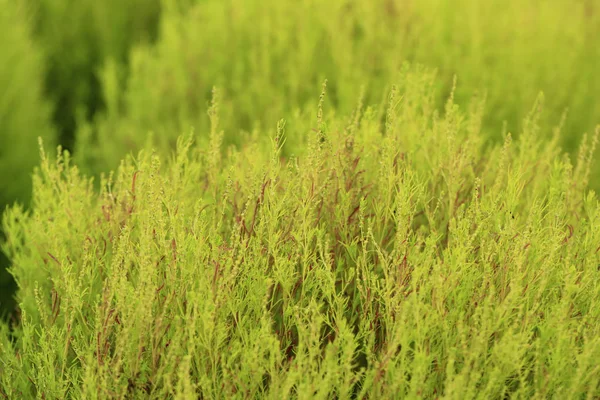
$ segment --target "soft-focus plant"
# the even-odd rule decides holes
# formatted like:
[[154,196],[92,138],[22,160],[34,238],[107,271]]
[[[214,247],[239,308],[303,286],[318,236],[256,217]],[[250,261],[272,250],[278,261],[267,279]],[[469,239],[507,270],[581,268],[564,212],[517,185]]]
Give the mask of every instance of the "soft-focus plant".
[[193,144],[189,137],[177,140],[177,151],[167,159],[147,150],[124,160],[114,174],[102,176],[98,193],[91,179],[80,173],[68,153],[60,153],[55,163],[42,151],[42,162],[34,180],[34,206],[29,213],[16,205],[5,215],[6,249],[14,262],[11,269],[19,285],[20,324],[0,327],[0,391],[6,398],[324,398],[594,398],[600,395],[600,282],[599,278],[600,212],[597,195],[586,188],[600,128],[586,141],[574,163],[557,147],[561,133],[542,124],[544,99],[540,96],[525,119],[517,140],[506,134],[501,145],[488,144],[482,128],[484,101],[475,98],[466,109],[456,106],[452,91],[441,114],[436,109],[434,74],[406,69],[378,108],[357,100],[354,112],[343,115],[330,113],[329,87],[324,85],[317,107],[298,143],[298,157],[285,157],[281,150],[290,135],[283,121],[223,153],[218,96],[210,107],[210,128]]
[[[55,139],[50,120],[51,109],[42,94],[43,84],[43,60],[39,48],[32,42],[29,27],[29,21],[18,3],[6,0],[0,0],[0,210],[4,211],[6,207],[16,201],[27,204],[30,198],[31,186],[31,176],[33,168],[39,163],[37,137],[43,137],[46,144],[52,147]],[[13,306],[11,295],[14,289],[9,276],[5,271],[7,263],[4,255],[0,253],[0,317]]]
[[95,123],[80,128],[78,154],[92,166],[91,171],[106,171],[115,167],[125,154],[136,153],[150,138],[158,150],[168,154],[173,150],[177,137],[193,128],[199,133],[207,131],[210,122],[204,113],[214,85],[222,89],[221,112],[225,143],[241,144],[240,131],[262,131],[284,116],[295,130],[298,110],[304,111],[323,80],[327,79],[331,107],[343,114],[350,112],[361,92],[366,104],[380,103],[387,84],[396,80],[405,61],[423,63],[437,69],[435,104],[441,111],[456,74],[461,78],[455,95],[456,103],[465,106],[476,91],[486,97],[488,106],[482,122],[488,138],[500,143],[504,122],[512,132],[521,132],[525,111],[542,90],[546,95],[546,118],[551,125],[557,125],[568,107],[564,125],[569,134],[561,137],[568,150],[573,150],[585,132],[591,133],[600,119],[600,105],[595,98],[600,91],[597,68],[600,63],[600,47],[596,44],[600,33],[600,14],[590,1],[478,0],[426,0],[422,1],[370,0],[349,2],[344,0],[320,1],[189,0],[185,1],[166,1],[161,18],[160,37],[156,45],[135,48],[131,55],[131,76],[125,81],[119,78],[119,70],[110,65],[103,69],[102,80],[108,110]]
[[72,148],[77,124],[92,118],[104,105],[99,76],[99,72],[105,63],[114,64],[119,71],[121,80],[126,76],[129,50],[133,46],[156,39],[160,7],[160,0],[106,0],[102,1],[86,0],[17,0],[25,5],[32,18],[35,39],[43,49],[45,56],[45,91],[48,97],[55,105],[53,118],[60,136],[60,144]]

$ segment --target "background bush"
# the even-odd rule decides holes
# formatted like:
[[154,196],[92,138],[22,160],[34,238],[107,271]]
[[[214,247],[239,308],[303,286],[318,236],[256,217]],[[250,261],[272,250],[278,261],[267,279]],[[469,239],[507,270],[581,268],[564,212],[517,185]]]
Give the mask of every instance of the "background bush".
[[455,96],[458,104],[465,105],[475,92],[485,95],[489,106],[483,120],[486,137],[499,141],[503,130],[519,132],[526,111],[542,90],[546,95],[546,117],[553,126],[559,122],[565,109],[569,109],[565,123],[564,146],[572,151],[584,132],[592,133],[600,117],[600,107],[595,98],[600,89],[596,68],[600,63],[600,50],[596,40],[600,35],[600,16],[591,2],[533,1],[428,0],[415,2],[384,0],[350,2],[339,0],[327,1],[208,1],[168,2],[161,15],[160,39],[155,45],[134,49],[131,56],[132,70],[126,84],[120,84],[118,70],[109,66],[103,72],[103,85],[107,111],[95,124],[80,129],[80,153],[91,152],[87,157],[94,170],[107,170],[116,166],[123,155],[134,152],[147,141],[150,130],[157,148],[172,150],[178,136],[193,129],[200,135],[205,135],[209,121],[205,113],[213,84],[222,89],[221,114],[226,143],[242,143],[239,132],[273,125],[281,116],[292,122],[298,110],[303,110],[326,77],[331,105],[340,113],[350,112],[362,90],[365,104],[379,103],[386,84],[395,80],[404,61],[418,62],[438,69],[436,106],[441,109],[456,74],[461,78]]
[[72,149],[78,119],[86,120],[92,118],[104,105],[99,78],[99,73],[104,63],[110,61],[116,64],[122,72],[126,75],[128,54],[132,46],[155,39],[160,9],[160,0],[129,0],[125,1],[111,0],[102,1],[84,0],[17,0],[26,6],[32,18],[32,27],[36,40],[45,52],[45,91],[48,97],[55,105],[53,119],[60,136],[60,144]]
[[[51,109],[48,102],[43,97],[43,58],[37,46],[32,43],[27,15],[17,3],[5,0],[0,0],[0,185],[0,208],[3,212],[6,207],[16,201],[27,204],[30,198],[31,184],[31,175],[34,166],[38,164],[37,137],[44,137],[45,143],[52,147],[55,139],[50,120]],[[0,253],[0,315],[14,306],[12,295],[14,288],[12,281],[5,270],[7,263],[3,253]],[[0,240],[4,235],[0,231]]]

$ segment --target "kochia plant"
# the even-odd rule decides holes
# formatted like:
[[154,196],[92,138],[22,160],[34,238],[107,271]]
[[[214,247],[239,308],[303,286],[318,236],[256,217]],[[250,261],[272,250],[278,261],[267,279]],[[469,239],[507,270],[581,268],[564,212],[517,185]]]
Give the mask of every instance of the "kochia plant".
[[60,143],[72,149],[77,121],[90,119],[105,106],[98,72],[108,63],[118,70],[121,75],[126,75],[130,47],[155,39],[159,21],[160,0],[106,0],[102,1],[86,0],[17,0],[27,11],[30,17],[36,43],[43,49],[45,72],[45,93],[54,105],[53,119],[60,136]]
[[539,140],[546,128],[538,124],[543,102],[541,96],[526,119],[518,141],[506,135],[501,146],[484,147],[481,126],[483,102],[476,100],[462,112],[449,97],[443,116],[435,112],[431,73],[409,73],[388,93],[385,107],[359,107],[345,118],[326,113],[326,86],[298,157],[281,157],[287,129],[282,121],[275,130],[223,155],[216,102],[210,109],[212,123],[207,141],[194,144],[182,137],[169,161],[147,150],[122,162],[116,173],[102,178],[100,193],[63,152],[54,163],[42,152],[41,167],[35,176],[34,205],[30,213],[16,206],[5,215],[6,249],[13,259],[11,270],[19,285],[20,323],[0,334],[0,394],[8,398],[292,398],[549,398],[594,398],[600,396],[600,256],[600,210],[596,194],[585,189],[598,133],[583,148],[574,166],[556,145],[560,131],[555,129],[552,142]]
[[570,109],[564,122],[569,134],[562,137],[569,151],[575,150],[584,132],[591,132],[600,119],[600,103],[595,99],[600,90],[600,79],[596,79],[600,56],[600,13],[585,0],[562,1],[512,0],[418,0],[327,0],[228,0],[164,0],[157,44],[132,48],[129,79],[122,79],[118,68],[109,65],[102,70],[102,95],[108,106],[95,122],[80,128],[76,156],[88,160],[94,173],[115,168],[124,155],[137,152],[148,140],[150,131],[156,150],[168,155],[174,148],[178,136],[193,127],[199,136],[207,131],[210,123],[204,112],[215,84],[222,90],[221,112],[225,143],[241,144],[240,130],[261,132],[281,119],[296,120],[296,110],[305,110],[324,79],[329,79],[328,92],[331,108],[342,114],[350,113],[362,91],[366,104],[380,103],[389,83],[398,80],[398,71],[405,62],[422,63],[438,70],[434,105],[442,110],[456,74],[460,83],[455,94],[455,102],[464,107],[476,91],[487,94],[488,112],[482,117],[487,139],[501,143],[500,133],[505,121],[510,131],[517,133],[523,130],[521,123],[540,90],[547,95],[545,118],[558,125],[565,110]]
[[22,8],[17,3],[5,0],[0,0],[0,49],[0,84],[2,91],[0,98],[0,177],[0,208],[4,209],[8,204],[18,200],[26,203],[30,197],[31,185],[30,177],[34,166],[38,163],[37,138],[42,136],[46,144],[52,147],[55,139],[50,124],[50,107],[42,97],[43,76],[42,55],[39,48],[32,43],[28,21]]
[[[41,136],[51,149],[54,145],[54,132],[50,123],[51,108],[42,96],[43,82],[43,73],[42,55],[39,48],[31,41],[28,21],[24,12],[17,2],[6,0],[0,0],[0,215],[6,207],[16,201],[27,204],[31,193],[31,176],[34,166],[38,163],[37,138]],[[5,269],[7,261],[0,251],[0,318],[14,306],[10,297],[14,290],[11,280]],[[0,239],[4,236],[0,229]]]

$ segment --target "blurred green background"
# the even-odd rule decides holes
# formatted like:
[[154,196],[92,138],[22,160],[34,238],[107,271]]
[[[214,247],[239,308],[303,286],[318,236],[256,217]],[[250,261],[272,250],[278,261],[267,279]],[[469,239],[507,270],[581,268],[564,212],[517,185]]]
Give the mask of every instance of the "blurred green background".
[[[3,209],[16,201],[28,205],[31,173],[38,161],[38,136],[49,149],[59,143],[72,152],[83,171],[94,176],[118,166],[119,159],[149,143],[169,155],[178,136],[193,129],[199,139],[206,137],[209,121],[206,111],[213,86],[221,88],[220,126],[227,144],[241,144],[244,134],[260,127],[274,129],[279,118],[287,118],[290,137],[286,151],[292,153],[305,125],[293,123],[317,100],[324,78],[328,78],[328,109],[347,112],[355,106],[362,92],[366,103],[375,105],[407,61],[438,69],[438,106],[451,90],[454,77],[458,76],[457,103],[465,105],[474,96],[485,96],[487,104],[483,127],[490,141],[498,140],[505,129],[518,136],[522,121],[540,91],[545,93],[544,119],[556,125],[568,108],[562,137],[564,149],[574,152],[584,133],[591,133],[600,120],[600,78],[600,4],[595,0],[353,0],[124,0],[0,0],[0,205]],[[12,312],[14,285],[5,269],[9,261],[0,259],[0,313]],[[599,167],[592,176],[592,187],[598,187]]]

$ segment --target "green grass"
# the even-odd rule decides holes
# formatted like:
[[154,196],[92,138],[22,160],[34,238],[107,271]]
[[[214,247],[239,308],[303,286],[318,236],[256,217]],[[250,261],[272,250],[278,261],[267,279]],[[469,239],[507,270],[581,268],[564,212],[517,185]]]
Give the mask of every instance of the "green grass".
[[[597,195],[587,187],[600,128],[585,141],[573,163],[560,149],[561,131],[544,123],[544,98],[540,96],[530,109],[515,140],[507,133],[500,144],[490,144],[482,127],[486,107],[475,97],[466,108],[456,106],[452,91],[441,114],[436,108],[434,73],[419,68],[407,69],[381,98],[387,99],[378,107],[356,98],[353,113],[334,112],[326,85],[306,116],[256,132],[239,147],[221,147],[224,135],[217,92],[209,109],[211,123],[205,135],[181,137],[170,157],[148,149],[123,161],[115,173],[102,177],[99,192],[64,152],[53,162],[44,151],[35,179],[32,211],[15,206],[5,216],[6,250],[13,262],[10,270],[18,282],[21,318],[12,328],[0,323],[0,395],[9,398],[275,398],[417,398],[482,399],[531,398],[592,399],[600,396],[600,270],[600,210]],[[286,141],[292,142],[295,155],[285,155]]]

